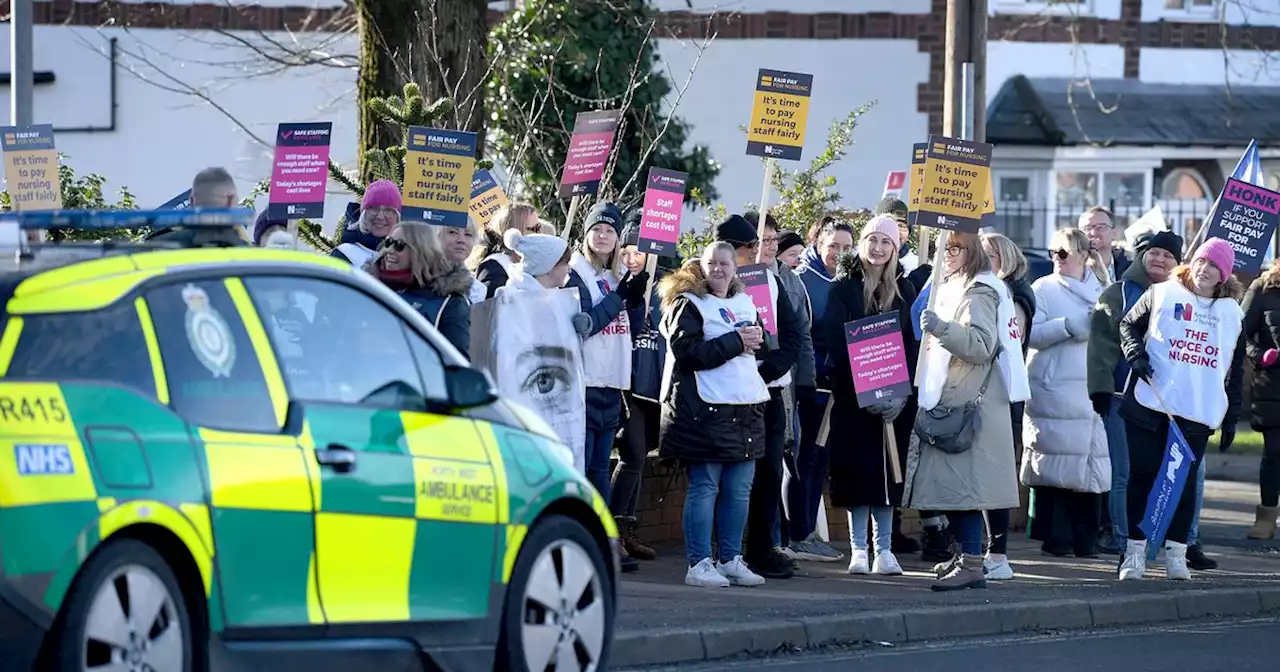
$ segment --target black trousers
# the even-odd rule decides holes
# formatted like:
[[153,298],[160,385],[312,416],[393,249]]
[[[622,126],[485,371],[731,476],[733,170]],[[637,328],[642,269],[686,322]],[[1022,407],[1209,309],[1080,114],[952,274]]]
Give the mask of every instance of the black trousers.
[[617,516],[634,517],[641,485],[644,462],[651,447],[656,447],[657,443],[660,408],[657,403],[633,397],[629,391],[624,393],[629,414],[622,443],[615,443],[619,452],[619,460],[612,474],[610,510]]
[[1094,553],[1098,535],[1103,498],[1103,494],[1079,492],[1059,488],[1038,486],[1034,488],[1035,492],[1034,516],[1031,527],[1031,538],[1041,541],[1047,546],[1058,546],[1069,545],[1077,555],[1090,555]]
[[1263,432],[1264,442],[1264,454],[1261,462],[1259,475],[1261,495],[1261,505],[1269,507],[1275,507],[1280,504],[1280,429],[1269,429]]
[[757,460],[749,504],[745,556],[748,560],[766,558],[773,547],[773,531],[780,521],[783,468],[783,450],[785,439],[785,423],[789,422],[779,388],[770,388],[770,398],[765,407],[765,454]]
[[[1149,429],[1125,419],[1130,461],[1130,475],[1127,493],[1127,506],[1129,530],[1129,539],[1144,540],[1147,536],[1138,528],[1145,514],[1148,498],[1159,477],[1164,459],[1169,421],[1161,416],[1154,430]],[[1179,500],[1166,535],[1166,540],[1181,543],[1186,543],[1196,506],[1196,493],[1195,478],[1206,449],[1209,434],[1193,431],[1189,433],[1185,424],[1180,422],[1180,427],[1195,457],[1189,471],[1187,481]]]

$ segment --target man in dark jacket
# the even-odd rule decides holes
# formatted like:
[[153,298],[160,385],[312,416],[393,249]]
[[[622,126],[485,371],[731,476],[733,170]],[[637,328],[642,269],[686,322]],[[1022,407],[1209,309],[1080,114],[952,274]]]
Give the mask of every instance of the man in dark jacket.
[[1099,204],[1088,209],[1079,217],[1078,227],[1086,233],[1090,240],[1092,249],[1102,252],[1105,260],[1109,265],[1107,269],[1109,281],[1114,282],[1123,276],[1131,262],[1122,248],[1113,246],[1115,231],[1114,218],[1110,210]]
[[[797,362],[803,342],[801,319],[772,271],[766,270],[770,298],[773,305],[766,307],[773,313],[777,336],[766,334],[765,346],[757,354],[760,375],[769,387],[770,397],[765,409],[766,446],[764,456],[757,461],[751,494],[747,528],[747,541],[744,557],[750,568],[767,578],[790,578],[795,570],[793,563],[773,542],[773,530],[780,522],[783,467],[783,455],[787,418],[782,395],[784,387],[790,383],[790,372]],[[760,244],[756,229],[741,215],[732,215],[716,227],[715,239],[733,245],[738,256],[739,275],[744,266],[755,264]]]

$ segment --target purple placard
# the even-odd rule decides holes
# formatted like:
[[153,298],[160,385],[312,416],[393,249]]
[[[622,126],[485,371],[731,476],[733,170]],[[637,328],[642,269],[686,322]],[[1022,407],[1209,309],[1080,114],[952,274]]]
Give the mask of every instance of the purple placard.
[[559,196],[563,198],[593,194],[597,191],[607,163],[613,140],[621,115],[618,109],[592,112],[584,112],[577,115],[562,175]]
[[737,277],[742,281],[746,292],[752,299],[762,326],[770,334],[777,336],[777,327],[773,312],[773,301],[768,282],[768,268],[763,264],[753,264],[737,268]]
[[639,250],[647,254],[652,253],[661,256],[676,256],[677,245],[688,173],[654,167],[650,169],[643,205],[638,244]]
[[864,408],[878,402],[910,396],[912,389],[902,334],[899,314],[891,314],[873,316],[844,324],[848,356],[859,407]]
[[331,140],[332,122],[309,122],[305,123],[281,123],[278,127],[274,161],[269,190],[268,217],[278,220],[288,220],[306,217],[318,218],[323,216]]
[[1206,234],[1206,239],[1216,237],[1226,240],[1235,250],[1234,271],[1251,276],[1259,273],[1270,242],[1280,222],[1280,193],[1228,177]]

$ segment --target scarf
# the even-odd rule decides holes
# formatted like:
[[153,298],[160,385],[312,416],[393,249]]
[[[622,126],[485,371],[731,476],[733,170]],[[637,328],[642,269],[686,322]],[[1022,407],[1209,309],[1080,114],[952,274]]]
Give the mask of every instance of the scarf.
[[389,288],[395,291],[402,291],[416,287],[416,284],[409,269],[395,270],[386,269],[381,261],[377,265],[377,275],[380,281]]

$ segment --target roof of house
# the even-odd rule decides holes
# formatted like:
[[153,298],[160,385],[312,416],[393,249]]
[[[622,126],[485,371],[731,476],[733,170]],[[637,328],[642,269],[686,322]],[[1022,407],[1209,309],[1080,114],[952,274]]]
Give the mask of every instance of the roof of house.
[[987,141],[998,144],[1049,145],[1241,146],[1256,138],[1260,144],[1280,144],[1280,87],[1171,84],[1160,84],[1121,79],[1030,78],[1017,74],[1006,81],[989,107],[986,128]]

